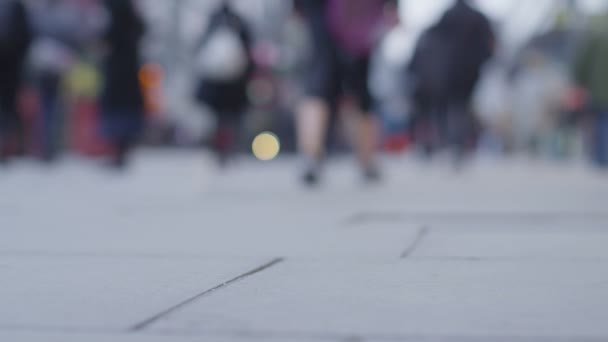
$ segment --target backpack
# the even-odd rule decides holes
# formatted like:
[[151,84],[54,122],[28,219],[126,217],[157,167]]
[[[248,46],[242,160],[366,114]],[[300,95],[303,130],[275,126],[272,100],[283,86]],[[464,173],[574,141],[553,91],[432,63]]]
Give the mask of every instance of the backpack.
[[236,29],[227,24],[223,24],[213,29],[210,35],[201,48],[198,54],[196,62],[196,66],[199,73],[202,77],[208,80],[219,81],[232,81],[237,80],[243,76],[247,70],[249,61],[247,50]]

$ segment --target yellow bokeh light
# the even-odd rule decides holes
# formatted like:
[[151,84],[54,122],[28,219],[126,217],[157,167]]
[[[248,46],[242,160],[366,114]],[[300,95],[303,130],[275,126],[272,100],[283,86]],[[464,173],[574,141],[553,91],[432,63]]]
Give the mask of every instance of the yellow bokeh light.
[[252,150],[255,157],[260,160],[265,161],[269,161],[275,159],[279,155],[280,151],[280,142],[277,136],[270,132],[263,132],[256,137],[253,142],[252,146]]

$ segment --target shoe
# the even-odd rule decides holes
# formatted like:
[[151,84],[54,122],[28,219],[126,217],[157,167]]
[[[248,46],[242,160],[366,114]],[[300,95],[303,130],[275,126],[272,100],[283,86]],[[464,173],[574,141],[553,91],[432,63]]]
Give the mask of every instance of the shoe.
[[11,157],[10,153],[4,148],[1,145],[0,147],[0,166],[5,166],[9,164]]
[[319,176],[317,171],[315,170],[310,169],[303,174],[302,180],[305,185],[310,187],[315,186],[319,184]]
[[125,171],[128,165],[127,155],[121,152],[117,152],[114,156],[113,155],[107,163],[107,167],[113,170],[118,171]]
[[363,177],[365,182],[369,184],[374,184],[379,183],[382,179],[382,177],[380,172],[378,168],[374,166],[369,166],[371,167],[366,167],[363,171]]
[[302,181],[305,185],[310,187],[318,185],[320,181],[320,163],[315,160],[307,160],[305,166],[305,171],[302,176]]

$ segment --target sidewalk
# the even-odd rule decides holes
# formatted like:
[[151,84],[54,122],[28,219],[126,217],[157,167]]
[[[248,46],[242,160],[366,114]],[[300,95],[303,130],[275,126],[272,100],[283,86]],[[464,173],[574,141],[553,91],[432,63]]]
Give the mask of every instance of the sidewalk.
[[263,164],[245,159],[225,175],[217,175],[201,156],[186,152],[148,152],[139,153],[134,168],[121,177],[81,161],[69,160],[47,171],[27,162],[0,172],[0,341],[14,342],[147,341],[158,342],[325,341],[336,342],[425,341],[457,342],[608,341],[608,177],[580,167],[509,161],[477,161],[460,175],[437,165],[421,165],[407,159],[387,161],[387,182],[376,188],[363,185],[347,160],[329,164],[325,187],[313,191],[301,188],[294,180],[295,162],[284,160]]

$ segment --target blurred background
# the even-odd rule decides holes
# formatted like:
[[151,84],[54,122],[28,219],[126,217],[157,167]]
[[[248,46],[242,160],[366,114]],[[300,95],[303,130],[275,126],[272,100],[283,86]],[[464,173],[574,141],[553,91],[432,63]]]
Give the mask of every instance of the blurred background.
[[[231,15],[242,20],[242,30],[246,33],[247,75],[243,80],[244,97],[220,90],[213,96],[203,85],[213,72],[231,63],[237,68],[242,61],[229,55],[230,47],[216,47],[215,56],[227,54],[219,65],[207,56],[210,50],[202,48],[222,2],[211,0],[133,0],[131,10],[115,1],[85,0],[3,0],[1,5],[0,96],[2,159],[5,163],[17,157],[28,157],[51,163],[68,154],[97,159],[112,159],[114,164],[123,165],[128,151],[137,145],[182,148],[210,147],[222,151],[229,148],[250,155],[252,144],[263,150],[256,155],[261,159],[273,159],[278,152],[288,155],[297,152],[295,111],[307,88],[302,81],[316,66],[310,63],[314,43],[305,14],[295,14],[292,0],[229,0]],[[608,102],[608,59],[601,57],[608,52],[608,0],[491,0],[469,2],[487,17],[493,33],[491,55],[483,61],[471,100],[472,120],[467,131],[466,147],[471,153],[498,156],[521,154],[543,159],[590,162],[604,168],[608,163]],[[442,138],[434,138],[432,126],[442,126],[420,108],[412,60],[417,50],[424,54],[420,39],[440,20],[453,1],[398,0],[399,23],[386,28],[370,55],[369,86],[381,131],[377,147],[388,154],[416,153],[427,158],[442,148]],[[344,131],[337,124],[328,142],[332,154],[348,151]],[[219,109],[214,100],[223,96],[232,97],[229,101],[243,103],[235,109]],[[226,111],[239,112],[237,126],[228,124]]]
[[0,0],[0,341],[381,341],[608,341],[608,25],[608,0]]

